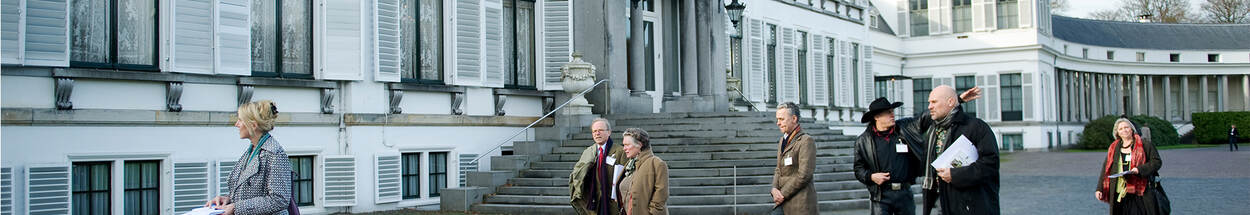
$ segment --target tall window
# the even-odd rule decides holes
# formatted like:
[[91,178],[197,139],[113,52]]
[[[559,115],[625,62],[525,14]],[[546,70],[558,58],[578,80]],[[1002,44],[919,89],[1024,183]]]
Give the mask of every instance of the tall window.
[[429,163],[429,197],[436,197],[440,196],[440,188],[447,188],[447,162],[448,152],[431,152],[428,159]]
[[1003,134],[1003,143],[1001,148],[1009,149],[1007,151],[1023,150],[1024,149],[1023,145],[1023,141],[1022,134]]
[[111,213],[111,200],[109,191],[111,186],[111,167],[110,162],[75,162],[72,166],[72,202],[74,215],[106,215]]
[[1019,9],[1017,5],[1017,0],[998,0],[996,13],[997,15],[997,29],[1004,29],[1017,28],[1019,24],[1019,16],[1018,18]]
[[[399,7],[402,13],[400,21],[400,53],[401,81],[405,82],[438,85],[443,84],[442,56],[442,0],[402,0]],[[511,13],[504,13],[511,16]]]
[[773,24],[768,24],[767,33],[768,37],[767,44],[767,53],[768,87],[769,94],[767,103],[773,104],[777,104],[777,85],[776,56],[777,32],[776,34],[777,26]]
[[1021,74],[1004,74],[1000,75],[1001,103],[1002,121],[1018,121],[1022,120],[1022,103],[1021,78]]
[[911,31],[911,36],[924,36],[929,35],[929,29],[928,22],[929,24],[928,9],[928,0],[909,0],[910,11]]
[[160,161],[125,161],[124,166],[124,204],[125,214],[129,215],[134,214],[148,214],[155,215],[160,213],[160,192],[159,188],[160,180]]
[[253,0],[251,10],[252,66],[253,76],[293,78],[312,78],[313,61],[312,63],[312,37],[312,0]]
[[[852,43],[851,56],[851,70],[853,86],[852,90],[853,89],[857,90],[861,88],[860,84],[859,63],[860,51],[858,43]],[[859,93],[851,93],[855,95],[853,98],[856,103],[862,103]],[[865,96],[870,96],[868,95],[862,95]]]
[[[956,76],[955,79],[955,88],[957,93],[961,93],[976,86],[975,81],[975,76]],[[961,105],[962,111],[972,117],[976,117],[977,115],[976,105],[977,105],[976,100],[972,100],[974,101],[969,101]]]
[[914,112],[917,117],[926,110],[927,110],[928,98],[931,91],[933,87],[931,78],[926,78],[922,79],[912,79],[913,90],[913,102]]
[[836,87],[832,84],[835,84],[834,78],[836,77],[837,73],[836,55],[837,51],[836,47],[837,41],[832,38],[828,38],[826,42],[827,48],[825,59],[827,83],[831,85],[827,87],[829,92],[828,95],[831,107],[835,104],[834,100],[836,93]]
[[291,156],[289,158],[295,175],[292,179],[292,187],[295,191],[292,195],[298,206],[306,206],[313,205],[314,201],[314,188],[313,184],[314,168],[313,169],[314,163],[313,156]]
[[402,169],[401,173],[402,181],[402,199],[411,199],[420,198],[420,187],[421,182],[420,173],[420,157],[421,153],[406,153],[402,154]]
[[971,0],[953,0],[953,15],[953,30],[955,33],[970,32],[972,28]]
[[70,58],[72,66],[83,67],[158,71],[157,22],[157,2],[153,0],[72,0],[70,4]]
[[534,0],[503,0],[505,24],[504,35],[504,42],[505,52],[510,53],[505,59],[505,73],[506,87],[530,89],[535,88],[535,59],[536,54],[535,43],[535,25]]
[[797,65],[798,69],[799,86],[800,104],[808,104],[808,90],[807,88],[809,85],[807,77],[807,54],[808,36],[806,32],[798,31],[799,40],[798,43],[797,57],[798,63]]

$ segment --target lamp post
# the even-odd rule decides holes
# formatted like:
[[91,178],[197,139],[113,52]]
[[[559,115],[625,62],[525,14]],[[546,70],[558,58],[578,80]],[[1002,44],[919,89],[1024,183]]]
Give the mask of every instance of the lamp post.
[[[734,75],[741,72],[739,67],[741,59],[738,53],[741,52],[741,40],[742,36],[741,29],[738,24],[742,20],[743,12],[746,6],[737,0],[733,0],[730,4],[725,6],[725,8],[732,23],[734,28],[733,31],[735,33],[730,35],[731,39],[731,64],[730,70],[728,68],[726,77],[729,102],[732,104],[735,100],[745,101],[742,94],[741,79]],[[733,109],[731,104],[731,111]]]

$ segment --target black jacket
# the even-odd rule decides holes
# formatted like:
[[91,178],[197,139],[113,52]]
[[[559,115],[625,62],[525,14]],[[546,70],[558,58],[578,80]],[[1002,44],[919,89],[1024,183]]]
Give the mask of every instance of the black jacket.
[[929,135],[927,130],[929,126],[933,126],[935,122],[926,116],[916,123],[912,123],[906,131],[922,131],[924,141],[920,143],[912,142],[924,150],[914,154],[923,158],[926,169],[926,180],[933,180],[934,186],[928,189],[936,189],[940,194],[942,214],[1000,214],[999,195],[999,159],[997,142],[994,134],[990,127],[984,121],[969,116],[960,111],[953,115],[952,127],[943,146],[948,146],[955,142],[961,135],[967,137],[977,149],[979,158],[971,165],[951,169],[952,183],[947,183],[939,179],[934,168],[930,164],[938,155],[934,144],[928,144]]
[[[873,127],[871,123],[867,128],[858,138],[855,143],[854,165],[853,163],[854,174],[857,180],[867,186],[872,201],[880,201],[880,191],[878,186],[871,179],[871,174],[886,171],[881,168],[877,159],[877,150],[873,135]],[[915,118],[903,118],[895,121],[895,128],[900,130],[893,134],[893,138],[898,138],[909,146],[909,151],[914,153],[923,149],[918,144],[910,144],[914,142],[919,142],[915,135],[904,135],[908,132],[901,129],[915,128],[906,125],[916,122]],[[911,176],[920,176],[923,172],[923,166],[913,166],[909,168]],[[914,165],[921,164],[920,158],[913,156],[909,157]],[[917,131],[910,131],[914,134]]]

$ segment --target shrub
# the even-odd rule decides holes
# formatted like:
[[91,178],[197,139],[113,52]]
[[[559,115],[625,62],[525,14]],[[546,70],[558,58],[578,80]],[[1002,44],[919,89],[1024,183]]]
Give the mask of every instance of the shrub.
[[1227,144],[1228,140],[1228,132],[1231,123],[1239,126],[1239,140],[1245,140],[1250,139],[1250,133],[1244,129],[1250,128],[1250,112],[1204,112],[1202,113],[1193,113],[1192,116],[1194,128],[1195,139],[1198,143],[1205,144]]
[[[1078,147],[1086,149],[1105,149],[1114,141],[1113,134],[1113,124],[1120,116],[1109,115],[1097,119],[1086,124],[1078,143]],[[1145,115],[1136,115],[1128,118],[1138,127],[1139,132],[1141,127],[1149,127],[1151,131],[1151,143],[1157,146],[1175,145],[1179,143],[1179,137],[1174,127],[1168,122],[1159,118]]]

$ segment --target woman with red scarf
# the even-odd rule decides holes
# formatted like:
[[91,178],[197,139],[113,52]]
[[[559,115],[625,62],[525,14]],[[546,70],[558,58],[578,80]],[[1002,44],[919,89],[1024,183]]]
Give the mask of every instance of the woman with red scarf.
[[[1115,140],[1109,147],[1106,159],[1102,167],[1098,187],[1095,193],[1096,198],[1110,204],[1110,214],[1159,214],[1153,195],[1146,189],[1154,189],[1149,186],[1152,178],[1158,175],[1157,171],[1161,168],[1162,162],[1154,145],[1143,140],[1132,123],[1126,118],[1120,118],[1114,123],[1115,127],[1113,134]],[[1120,177],[1112,178],[1107,177],[1125,171],[1129,172]]]

